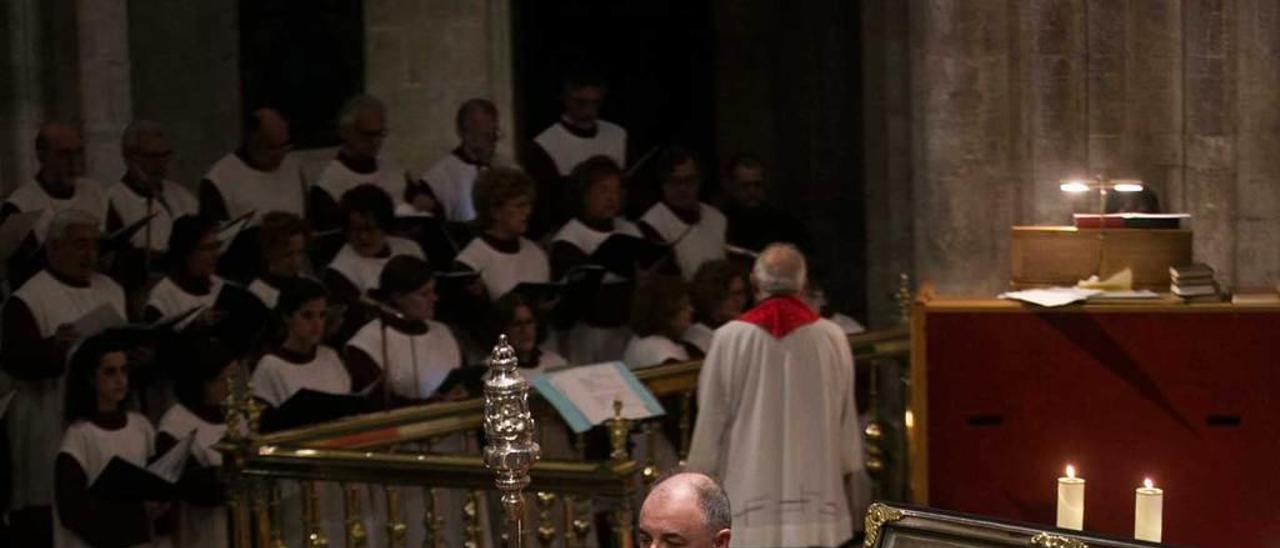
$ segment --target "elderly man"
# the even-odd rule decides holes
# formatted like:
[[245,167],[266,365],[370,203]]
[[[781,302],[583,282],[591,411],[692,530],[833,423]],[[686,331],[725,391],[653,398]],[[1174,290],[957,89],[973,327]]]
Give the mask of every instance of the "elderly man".
[[811,310],[801,298],[807,281],[804,256],[789,243],[767,246],[755,264],[751,276],[760,304],[716,331],[699,377],[698,398],[699,410],[688,461],[690,468],[721,478],[733,501],[734,547],[839,546],[854,535],[853,515],[860,515],[861,508],[850,508],[849,496],[862,480],[863,454],[854,394],[854,374],[850,347],[840,328]]
[[637,224],[647,237],[655,241],[673,246],[677,265],[686,280],[691,280],[703,262],[725,258],[726,231],[727,223],[725,216],[715,208],[700,201],[701,173],[693,154],[681,147],[671,147],[663,152],[658,161],[661,199],[642,216]]
[[313,227],[320,231],[342,227],[341,214],[337,205],[343,194],[361,184],[372,183],[383,189],[397,202],[404,200],[407,178],[404,170],[381,154],[384,141],[388,133],[386,106],[380,99],[369,95],[358,95],[348,100],[341,109],[338,119],[338,125],[342,143],[335,159],[328,163],[309,192],[308,216]]
[[0,222],[8,220],[13,214],[21,212],[41,212],[32,229],[32,236],[9,259],[9,280],[12,287],[17,287],[42,267],[37,248],[47,231],[52,217],[58,212],[69,209],[79,209],[100,218],[105,217],[107,210],[106,195],[98,182],[84,178],[84,149],[79,131],[63,122],[49,122],[40,128],[35,139],[35,150],[40,167],[34,180],[18,187],[0,207]]
[[730,501],[724,490],[711,478],[703,474],[680,471],[676,471],[658,480],[652,487],[641,508],[638,525],[639,533],[639,548],[685,547],[690,548],[726,548],[730,545],[731,531]]
[[112,231],[132,225],[154,214],[154,217],[135,233],[128,242],[114,243],[115,259],[109,271],[113,278],[122,285],[130,296],[139,295],[149,281],[149,275],[161,267],[159,263],[166,249],[174,220],[182,216],[197,214],[199,206],[194,195],[184,187],[166,178],[172,150],[168,137],[162,126],[154,121],[140,120],[132,123],[125,129],[121,141],[122,152],[127,170],[119,183],[107,188],[108,206],[105,229]]
[[757,252],[770,243],[781,242],[793,243],[805,251],[811,250],[811,241],[806,228],[797,218],[768,203],[768,192],[769,186],[764,167],[758,158],[749,154],[740,154],[732,159],[726,166],[724,181],[725,194],[719,204],[728,221],[727,242],[731,245]]
[[0,364],[8,375],[14,379],[17,390],[6,417],[13,455],[13,497],[9,522],[13,525],[14,546],[48,546],[52,537],[53,467],[63,431],[60,383],[65,372],[67,353],[75,342],[90,333],[81,333],[76,326],[77,321],[92,313],[96,326],[123,322],[126,313],[124,293],[116,283],[95,271],[97,264],[98,218],[77,209],[67,209],[53,215],[46,238],[47,267],[27,281],[4,305]]
[[264,108],[253,111],[242,126],[242,145],[216,162],[205,176],[199,187],[200,214],[217,219],[234,219],[251,212],[257,212],[252,221],[255,225],[266,212],[281,211],[301,216],[304,212],[303,180],[299,165],[289,154],[291,146],[288,122],[276,111]]
[[455,126],[462,143],[447,156],[437,161],[423,174],[422,179],[429,187],[418,194],[420,201],[435,196],[436,202],[414,203],[415,210],[430,211],[437,203],[446,220],[456,222],[466,222],[474,220],[477,215],[472,199],[472,189],[479,174],[495,164],[502,165],[507,162],[495,162],[496,145],[501,136],[496,106],[488,99],[474,98],[463,103],[457,112]]

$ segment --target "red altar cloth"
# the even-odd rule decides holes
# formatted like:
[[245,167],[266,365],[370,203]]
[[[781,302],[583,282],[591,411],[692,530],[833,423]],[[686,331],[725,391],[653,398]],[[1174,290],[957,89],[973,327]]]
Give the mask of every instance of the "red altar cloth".
[[1115,536],[1132,537],[1135,490],[1147,476],[1164,490],[1164,542],[1202,546],[1274,546],[1280,538],[1280,307],[1238,307],[1230,305],[1103,305],[1044,310],[1005,301],[935,300],[919,307],[915,321],[913,486],[917,500],[935,507],[1052,525],[1055,518],[1056,480],[1071,463],[1087,481],[1085,529]]

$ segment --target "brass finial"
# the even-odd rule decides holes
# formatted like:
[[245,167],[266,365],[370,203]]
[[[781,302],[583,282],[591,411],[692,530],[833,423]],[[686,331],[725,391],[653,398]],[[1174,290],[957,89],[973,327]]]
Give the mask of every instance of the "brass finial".
[[610,456],[611,462],[616,463],[626,462],[631,459],[627,449],[627,441],[631,422],[623,417],[622,413],[623,405],[620,399],[615,399],[613,403],[614,413],[613,419],[608,419],[608,426],[612,450]]

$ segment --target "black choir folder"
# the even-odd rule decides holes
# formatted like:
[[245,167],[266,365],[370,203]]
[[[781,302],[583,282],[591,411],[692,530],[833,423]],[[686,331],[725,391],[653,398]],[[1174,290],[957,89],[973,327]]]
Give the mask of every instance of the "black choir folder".
[[278,407],[267,409],[262,416],[262,431],[269,432],[290,429],[312,424],[334,420],[371,411],[373,406],[366,394],[332,394],[304,388],[296,392]]
[[624,277],[633,277],[637,265],[643,268],[648,268],[669,257],[672,251],[671,246],[652,242],[642,238],[621,234],[614,234],[605,239],[587,259],[588,263],[600,265],[609,271]]
[[486,366],[462,366],[451,370],[436,390],[436,395],[444,395],[458,385],[463,386],[470,394],[477,395],[483,390],[484,381],[483,378],[488,369]]
[[172,447],[163,455],[146,467],[142,467],[118,457],[113,457],[89,488],[90,493],[102,499],[126,502],[161,501],[177,500],[179,494],[177,484],[186,466],[194,440],[194,431]]
[[521,282],[511,290],[535,305],[554,300],[574,291],[594,290],[601,282],[606,270],[600,266],[592,264],[583,264],[572,268],[557,282]]

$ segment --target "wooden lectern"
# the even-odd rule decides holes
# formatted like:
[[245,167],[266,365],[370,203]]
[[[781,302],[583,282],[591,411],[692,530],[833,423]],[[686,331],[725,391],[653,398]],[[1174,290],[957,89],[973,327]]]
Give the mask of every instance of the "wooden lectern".
[[1170,283],[1169,267],[1190,264],[1192,260],[1192,231],[1185,229],[1080,229],[1069,227],[1015,226],[1011,228],[1011,284],[1016,288],[1071,285],[1094,274],[1104,278],[1127,267],[1132,269],[1135,288],[1168,291]]

